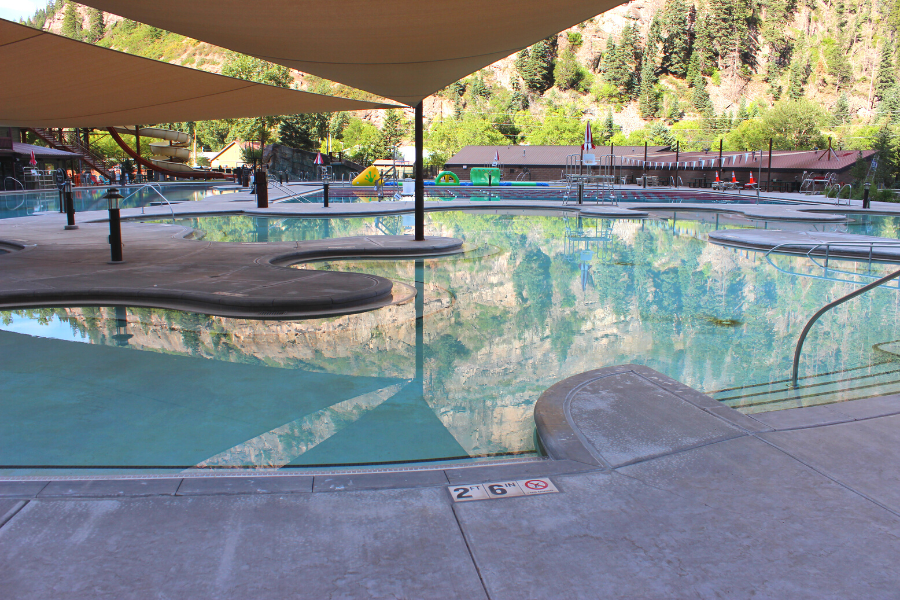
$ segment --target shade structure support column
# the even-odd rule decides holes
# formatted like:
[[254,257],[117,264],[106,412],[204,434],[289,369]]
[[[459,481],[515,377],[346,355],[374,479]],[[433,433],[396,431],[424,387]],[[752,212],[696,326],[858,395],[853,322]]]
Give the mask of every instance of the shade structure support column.
[[424,241],[424,181],[423,158],[423,101],[420,101],[415,107],[415,241]]

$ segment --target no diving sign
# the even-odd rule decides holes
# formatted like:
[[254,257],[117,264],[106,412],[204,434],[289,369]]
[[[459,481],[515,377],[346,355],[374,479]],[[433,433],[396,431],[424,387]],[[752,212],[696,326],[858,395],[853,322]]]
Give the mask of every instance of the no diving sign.
[[560,492],[549,478],[534,478],[521,480],[497,482],[482,484],[449,486],[448,489],[454,502],[464,502],[477,500],[506,498],[529,495],[552,493]]

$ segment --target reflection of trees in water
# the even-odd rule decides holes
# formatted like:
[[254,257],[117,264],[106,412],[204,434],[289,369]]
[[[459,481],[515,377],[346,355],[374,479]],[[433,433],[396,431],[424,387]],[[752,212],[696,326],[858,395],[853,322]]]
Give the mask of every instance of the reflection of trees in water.
[[[503,251],[480,257],[453,256],[425,260],[425,397],[438,416],[466,448],[486,452],[531,448],[531,406],[542,391],[560,379],[589,369],[632,362],[645,364],[698,389],[711,390],[787,376],[796,337],[808,318],[825,303],[854,289],[853,285],[795,277],[775,270],[757,256],[711,245],[695,237],[712,229],[712,224],[684,228],[694,233],[674,233],[666,222],[609,221],[610,241],[589,261],[593,283],[582,290],[578,264],[566,254],[564,220],[559,217],[522,217],[473,213],[431,213],[428,233],[461,237],[473,246],[495,245]],[[345,374],[411,377],[415,356],[415,312],[410,304],[362,314],[296,322],[255,322],[149,309],[128,309],[132,346],[217,359]],[[812,330],[803,367],[811,372],[832,371],[868,361],[874,343],[898,339],[897,291],[876,290],[829,313]],[[111,313],[107,309],[16,311],[39,320],[57,315],[95,343],[109,343]],[[415,278],[413,260],[317,262],[312,268],[363,271],[412,284]],[[778,264],[811,274],[816,268],[799,258],[775,257]],[[331,221],[336,234],[359,234],[364,221],[342,230],[337,219]],[[302,234],[317,235],[315,219]]]

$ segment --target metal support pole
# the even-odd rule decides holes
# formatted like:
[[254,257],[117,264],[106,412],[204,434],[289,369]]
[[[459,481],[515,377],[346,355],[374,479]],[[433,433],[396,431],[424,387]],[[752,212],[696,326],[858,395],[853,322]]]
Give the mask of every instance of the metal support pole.
[[329,206],[329,184],[327,181],[323,183],[323,190],[324,208],[328,208]]
[[678,162],[680,155],[680,141],[676,140],[676,151],[675,172],[674,177],[675,187],[678,188]]
[[648,146],[648,142],[645,141],[643,163],[642,162],[643,182],[643,187],[645,188],[647,187],[646,183],[647,179],[647,170],[646,163],[647,165]]
[[425,237],[424,232],[424,197],[423,142],[423,103],[421,100],[415,107],[415,241],[424,241]]
[[767,186],[766,191],[769,192],[771,191],[771,179],[772,159],[772,155],[773,141],[770,137],[769,144],[769,151],[767,173]]
[[66,181],[64,188],[65,206],[67,217],[67,225],[63,228],[66,230],[74,230],[79,228],[75,223],[74,199],[73,198],[72,185],[71,181]]
[[[136,125],[135,130],[136,152],[139,157],[141,156],[140,139],[140,126]],[[135,161],[137,168],[136,179],[136,183],[141,183],[141,165],[140,161]]]
[[114,209],[109,209],[109,223],[110,231],[109,240],[111,248],[111,262],[116,263],[123,262],[122,240],[120,211],[119,207]]
[[579,205],[583,205],[584,185],[584,181],[578,181],[577,186],[577,202]]
[[256,172],[255,179],[258,208],[269,208],[268,197],[267,177],[266,172],[261,169]]
[[870,209],[870,202],[869,198],[870,186],[870,182],[864,183],[863,201],[862,205],[863,209]]

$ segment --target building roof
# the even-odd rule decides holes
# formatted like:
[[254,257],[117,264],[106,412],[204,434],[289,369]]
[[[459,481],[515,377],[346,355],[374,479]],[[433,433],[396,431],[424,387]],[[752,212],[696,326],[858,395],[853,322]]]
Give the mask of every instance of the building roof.
[[236,79],[118,52],[38,30],[0,19],[0,92],[0,124],[21,127],[94,127],[280,115],[313,112],[350,111],[384,107],[388,105],[313,94]]
[[292,0],[270,0],[253,3],[251,11],[244,0],[152,0],[83,0],[82,4],[345,84],[412,105],[461,78],[533,44],[620,4],[622,0],[569,0],[549,3],[545,0],[344,0],[340,2],[316,2]]
[[[580,145],[562,146],[466,146],[446,162],[446,166],[477,166],[493,163],[495,154],[499,154],[499,163],[506,166],[536,166],[565,167],[567,156],[580,154]],[[860,155],[867,160],[876,152],[871,150],[859,151],[817,151],[772,151],[772,168],[779,170],[818,171],[842,171],[852,166]],[[715,168],[741,170],[763,168],[768,168],[768,152],[723,152],[721,167],[718,160],[719,153],[712,150],[708,152],[678,152],[677,159],[680,169],[711,169]],[[647,158],[651,168],[668,168],[676,162],[676,152],[665,146],[648,147]],[[644,146],[613,146],[613,152],[615,156],[624,158],[626,167],[630,166],[639,167],[643,161]],[[599,158],[610,153],[610,146],[599,146],[592,152]]]
[[[564,166],[566,162],[566,157],[572,155],[580,155],[581,151],[579,145],[562,145],[542,146],[520,145],[507,145],[503,146],[466,146],[447,161],[445,165],[454,166],[458,165],[475,166],[490,164],[494,161],[495,155],[499,154],[499,162],[504,165],[537,166]],[[644,146],[613,146],[614,156],[637,155],[643,156]],[[608,155],[610,151],[610,146],[599,146],[592,151],[598,158],[602,155]],[[654,155],[667,148],[663,146],[649,146],[647,156]]]
[[76,158],[80,155],[74,153],[41,146],[20,143],[13,141],[13,153],[28,156],[30,156],[33,151],[36,157],[53,158]]

